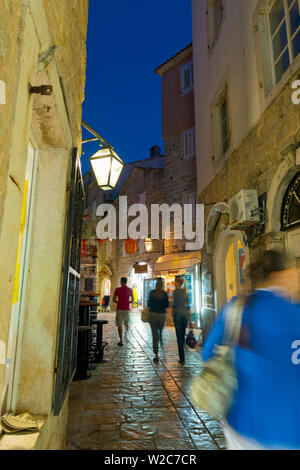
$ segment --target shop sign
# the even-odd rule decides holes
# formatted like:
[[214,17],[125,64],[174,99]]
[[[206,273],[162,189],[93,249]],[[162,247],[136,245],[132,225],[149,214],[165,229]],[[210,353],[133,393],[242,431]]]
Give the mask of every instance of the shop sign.
[[177,270],[170,270],[169,272],[168,270],[168,275],[178,275],[179,273],[179,271]]
[[136,264],[135,266],[134,264],[134,267],[135,273],[139,274],[144,273],[148,273],[148,266],[147,264],[141,265]]

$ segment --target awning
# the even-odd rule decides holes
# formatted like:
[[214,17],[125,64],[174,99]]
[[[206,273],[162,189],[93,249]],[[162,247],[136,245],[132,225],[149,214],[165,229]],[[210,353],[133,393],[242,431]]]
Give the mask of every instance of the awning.
[[154,268],[154,273],[168,274],[169,271],[178,271],[179,274],[183,274],[186,270],[201,262],[201,251],[192,251],[190,252],[176,253],[176,254],[161,256],[156,262]]

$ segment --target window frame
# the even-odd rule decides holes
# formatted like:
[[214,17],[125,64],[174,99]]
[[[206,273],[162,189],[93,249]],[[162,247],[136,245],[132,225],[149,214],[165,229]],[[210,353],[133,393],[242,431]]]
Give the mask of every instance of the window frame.
[[[270,15],[275,5],[277,0],[274,0],[268,3],[264,0],[261,4],[257,12],[257,25],[256,29],[259,34],[259,47],[261,62],[262,80],[265,98],[268,98],[272,92],[284,79],[285,75],[291,68],[296,61],[300,60],[300,53],[294,56],[293,41],[300,32],[299,25],[296,30],[292,35],[291,31],[290,12],[295,3],[298,4],[298,8],[300,12],[300,0],[294,0],[289,7],[288,0],[283,0],[284,10],[284,16],[272,34],[270,23]],[[274,61],[274,53],[273,40],[280,30],[284,23],[286,24],[287,44],[280,52],[276,59]],[[282,58],[286,51],[288,51],[289,57],[289,65],[285,71],[283,72],[278,80],[276,78],[275,68]]]
[[[226,83],[221,89],[221,90],[212,106],[212,113],[213,135],[213,143],[214,147],[215,163],[217,164],[225,159],[227,155],[230,150],[232,143],[231,120],[229,92],[228,83]],[[223,135],[222,120],[222,106],[225,100],[226,101],[227,119],[227,130],[228,146],[225,152],[223,146],[225,139]]]
[[213,35],[212,35],[210,30],[212,17],[211,19],[210,17],[214,11],[216,11],[210,4],[211,0],[208,0],[207,5],[206,11],[207,17],[207,46],[209,51],[211,52],[216,44],[217,43],[224,19],[224,4],[223,0],[219,0],[221,5],[221,19],[219,24],[217,28],[215,28],[215,24],[214,23],[214,28]]
[[[181,82],[180,92],[182,96],[190,92],[194,89],[194,85],[193,68],[193,60],[191,60],[182,65],[180,70]],[[190,86],[186,88],[184,86],[185,82],[184,77],[185,70],[189,69],[190,81]]]

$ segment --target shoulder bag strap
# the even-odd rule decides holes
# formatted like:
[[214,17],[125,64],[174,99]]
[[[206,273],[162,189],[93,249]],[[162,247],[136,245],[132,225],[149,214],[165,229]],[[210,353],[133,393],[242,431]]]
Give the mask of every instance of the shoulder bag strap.
[[225,326],[224,331],[223,344],[232,345],[230,346],[237,345],[239,340],[241,328],[242,320],[242,316],[245,304],[245,301],[243,297],[238,297],[233,303],[228,305],[225,310]]

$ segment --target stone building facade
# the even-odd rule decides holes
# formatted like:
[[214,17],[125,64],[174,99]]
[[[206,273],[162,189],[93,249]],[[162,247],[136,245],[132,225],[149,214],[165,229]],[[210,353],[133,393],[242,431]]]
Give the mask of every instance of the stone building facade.
[[[110,193],[102,190],[98,185],[91,169],[84,177],[85,196],[84,203],[84,216],[82,236],[83,244],[88,252],[86,255],[82,253],[82,275],[80,290],[81,292],[93,290],[100,293],[100,302],[111,285],[112,277],[112,244],[109,239],[103,240],[98,240],[96,230],[99,219],[96,215],[96,211],[98,206],[104,203],[112,203]],[[84,265],[94,262],[97,270],[97,276],[93,280],[83,274]],[[89,256],[93,254],[96,256]]]
[[[125,165],[124,174],[124,180],[121,173],[119,186],[117,189],[118,193],[114,204],[118,215],[119,207],[119,196],[127,196],[127,201],[128,207],[139,203],[143,204],[147,207],[149,216],[148,221],[148,232],[150,238],[151,230],[151,204],[162,204],[164,201],[164,157],[158,152],[149,159],[138,161],[132,164]],[[119,286],[121,277],[127,277],[129,287],[138,284],[142,288],[143,277],[152,278],[154,271],[154,265],[156,261],[164,252],[163,243],[159,240],[153,240],[151,252],[146,252],[144,239],[140,239],[136,240],[136,251],[131,254],[127,254],[125,246],[125,240],[121,240],[117,239],[112,241],[112,257],[113,261],[112,268],[113,273],[112,284],[112,294],[117,286]],[[147,264],[147,273],[135,276],[134,264]],[[135,217],[128,217],[128,226],[133,219]],[[142,301],[142,295],[140,295],[140,301]]]
[[[199,202],[205,204],[205,245],[202,251],[202,315],[203,325],[208,326],[224,303],[239,292],[242,282],[242,269],[263,249],[277,248],[287,250],[295,257],[299,257],[299,232],[297,216],[293,215],[297,202],[292,200],[300,195],[298,185],[290,186],[300,170],[300,107],[292,103],[292,84],[299,75],[299,31],[289,29],[293,23],[292,12],[299,18],[299,4],[294,1],[289,10],[283,1],[284,11],[276,12],[274,3],[261,0],[250,3],[224,1],[212,3],[208,6],[195,0],[193,4],[193,35],[195,84],[197,169]],[[251,189],[257,190],[261,222],[252,228],[242,226],[235,228],[230,223],[230,211],[232,200],[240,191]],[[275,54],[267,34],[271,14],[274,21],[282,21],[288,23],[289,45],[289,62],[274,66]],[[287,220],[293,221],[289,226],[282,220],[285,209]],[[219,19],[217,23],[209,21],[214,17]],[[214,31],[210,30],[210,24],[214,24]],[[214,40],[209,45],[209,38]]]
[[[63,402],[59,413],[54,413],[57,353],[60,330],[60,304],[62,280],[62,267],[65,251],[65,236],[72,155],[80,155],[81,139],[81,105],[84,98],[86,55],[86,36],[88,16],[88,0],[75,0],[71,2],[64,0],[1,0],[0,51],[0,146],[1,158],[0,181],[0,279],[2,296],[0,304],[0,390],[2,412],[25,413],[41,416],[41,432],[23,436],[3,436],[0,441],[0,449],[59,449],[64,447],[67,418],[68,394]],[[47,95],[40,94],[38,89],[31,89],[42,85],[51,86]]]
[[[194,137],[195,116],[194,109],[193,59],[193,52],[192,45],[189,45],[174,56],[158,67],[155,71],[162,79],[162,135],[164,142],[165,165],[164,180],[164,202],[171,206],[176,203],[182,206],[186,203],[196,203],[197,182],[196,163],[196,157]],[[171,238],[165,241],[165,251],[166,255],[185,251],[185,239],[174,239],[174,232],[171,226]]]

